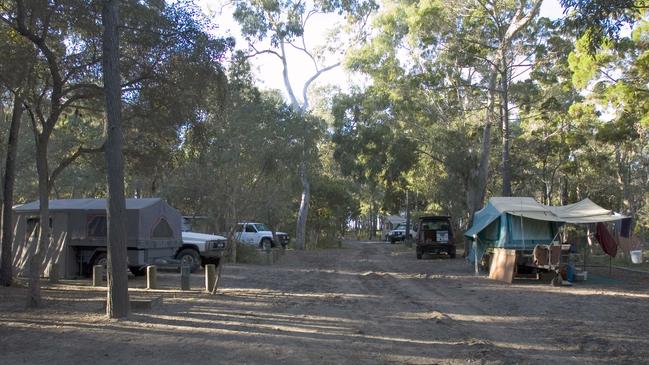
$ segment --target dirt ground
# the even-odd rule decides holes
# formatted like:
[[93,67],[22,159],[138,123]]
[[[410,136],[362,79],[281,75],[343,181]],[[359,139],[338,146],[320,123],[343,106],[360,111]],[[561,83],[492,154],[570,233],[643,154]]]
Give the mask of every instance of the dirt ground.
[[470,267],[460,258],[453,260],[438,258],[416,260],[413,249],[382,242],[349,242],[340,249],[301,252],[288,250],[274,265],[225,265],[219,294],[212,296],[200,291],[204,279],[199,272],[193,275],[191,293],[171,289],[180,285],[177,273],[162,273],[160,279],[168,289],[147,292],[143,278],[131,279],[132,297],[163,297],[163,303],[153,309],[134,312],[128,320],[107,321],[102,311],[105,292],[90,287],[88,281],[70,282],[46,286],[43,292],[45,303],[42,309],[24,310],[25,290],[20,288],[0,288],[0,364],[91,364],[114,363],[147,364],[444,364],[474,363],[493,364],[632,364],[649,363],[649,275],[615,272],[608,278],[608,269],[597,269],[588,282],[557,288],[536,280],[517,280],[509,285],[474,276]]

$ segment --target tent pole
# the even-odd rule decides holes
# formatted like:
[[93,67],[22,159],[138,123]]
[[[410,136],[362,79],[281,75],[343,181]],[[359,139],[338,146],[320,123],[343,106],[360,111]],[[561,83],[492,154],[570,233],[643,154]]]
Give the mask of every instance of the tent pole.
[[474,235],[473,238],[473,244],[474,258],[475,274],[477,277],[479,273],[478,271],[477,252],[477,235]]

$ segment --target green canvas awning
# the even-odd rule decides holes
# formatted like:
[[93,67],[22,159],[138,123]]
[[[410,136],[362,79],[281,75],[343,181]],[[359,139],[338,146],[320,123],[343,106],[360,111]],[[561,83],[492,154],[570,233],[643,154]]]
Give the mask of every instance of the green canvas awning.
[[470,238],[478,234],[491,223],[503,214],[508,214],[527,218],[535,220],[576,224],[582,224],[615,221],[623,219],[627,217],[601,207],[587,198],[579,202],[563,206],[549,206],[539,203],[530,197],[492,197],[486,207],[475,213],[473,225],[463,234]]

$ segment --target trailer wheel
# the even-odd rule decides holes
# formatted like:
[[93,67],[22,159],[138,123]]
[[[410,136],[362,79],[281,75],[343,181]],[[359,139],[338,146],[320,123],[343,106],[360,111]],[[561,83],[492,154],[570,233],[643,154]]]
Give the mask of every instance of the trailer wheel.
[[176,256],[176,258],[181,262],[181,266],[186,265],[190,266],[190,272],[194,272],[199,266],[201,261],[199,253],[195,250],[191,248],[186,248],[181,250],[180,250]]

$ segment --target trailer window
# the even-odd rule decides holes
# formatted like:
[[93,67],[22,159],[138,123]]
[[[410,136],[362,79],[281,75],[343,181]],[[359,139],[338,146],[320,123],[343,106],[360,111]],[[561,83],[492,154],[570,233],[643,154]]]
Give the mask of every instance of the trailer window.
[[154,229],[152,234],[152,238],[173,238],[173,231],[166,219],[162,218],[158,223]]
[[102,215],[93,216],[89,217],[87,227],[87,237],[94,237],[105,238],[107,235],[107,221],[106,216]]

